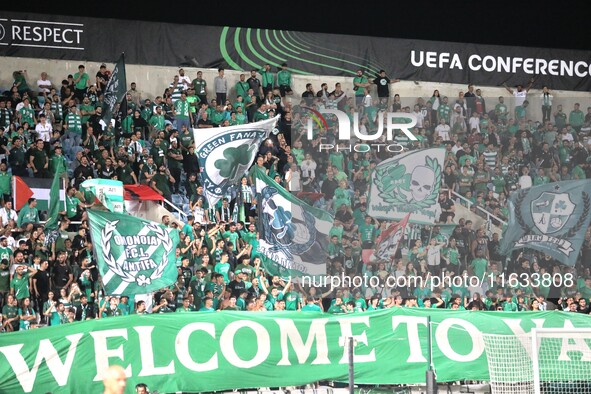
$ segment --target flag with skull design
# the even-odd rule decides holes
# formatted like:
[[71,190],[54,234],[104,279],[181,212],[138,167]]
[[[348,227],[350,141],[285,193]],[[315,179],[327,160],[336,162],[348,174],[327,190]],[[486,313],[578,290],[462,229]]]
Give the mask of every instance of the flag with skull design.
[[390,220],[401,220],[409,213],[411,213],[409,222],[423,224],[433,224],[438,217],[438,195],[442,180],[445,148],[433,148],[429,149],[409,152],[384,161],[377,166],[372,174],[368,207],[368,214],[375,218]]
[[255,169],[256,189],[258,195],[260,236],[256,253],[261,258],[264,267],[271,275],[290,276],[317,276],[326,274],[326,265],[328,254],[329,233],[333,224],[333,217],[327,212],[311,206],[298,199],[269,177],[261,170]]

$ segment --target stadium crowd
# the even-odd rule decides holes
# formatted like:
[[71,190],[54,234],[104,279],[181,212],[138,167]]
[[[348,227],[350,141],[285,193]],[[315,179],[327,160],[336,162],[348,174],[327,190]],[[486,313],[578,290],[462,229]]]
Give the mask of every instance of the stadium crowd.
[[[525,249],[506,257],[499,254],[499,236],[489,229],[502,226],[509,216],[507,198],[517,190],[551,182],[591,178],[591,109],[565,108],[546,86],[535,101],[542,103],[543,119],[531,119],[529,104],[534,79],[527,86],[507,87],[508,96],[486,101],[481,90],[469,85],[465,92],[435,92],[427,98],[400,97],[392,91],[397,81],[383,72],[371,77],[360,70],[354,79],[341,81],[354,91],[349,96],[338,82],[335,86],[307,84],[305,92],[294,92],[287,63],[274,72],[269,65],[242,75],[234,87],[230,87],[221,67],[215,79],[205,81],[200,70],[193,78],[180,69],[160,96],[148,98],[134,82],[109,123],[102,120],[102,99],[110,73],[103,64],[93,78],[81,64],[77,72],[55,85],[44,72],[37,81],[24,70],[14,72],[14,86],[0,99],[0,193],[3,203],[0,212],[0,301],[3,331],[17,331],[44,324],[57,325],[77,321],[131,314],[231,310],[262,311],[298,310],[348,313],[394,307],[412,307],[512,311],[558,309],[588,314],[591,297],[591,234],[588,230],[576,267],[568,267],[543,254]],[[263,143],[255,164],[291,192],[335,216],[328,249],[327,275],[350,277],[378,277],[377,286],[305,288],[298,280],[268,275],[257,253],[257,208],[251,171],[217,206],[208,206],[201,185],[192,129],[245,124],[281,114],[277,133]],[[107,297],[102,290],[85,212],[92,203],[79,185],[88,178],[118,179],[125,184],[146,184],[188,213],[177,250],[178,283],[147,297]],[[396,142],[412,150],[443,146],[446,150],[442,190],[439,196],[440,215],[435,226],[411,225],[393,261],[370,261],[362,251],[374,248],[378,236],[389,224],[366,216],[369,179],[376,165],[393,154],[386,152],[318,152],[318,143],[338,145],[334,121],[326,129],[314,124],[314,138],[306,138],[310,109],[331,108],[360,114],[360,133],[374,134],[384,111],[413,113],[417,118],[415,143],[397,135]],[[43,226],[44,212],[39,211],[34,197],[17,213],[13,207],[12,176],[52,178],[60,162],[66,166],[70,181],[58,234],[47,242]],[[474,286],[430,286],[431,275],[489,277],[494,280]],[[388,288],[388,278],[423,277],[423,286]],[[456,217],[459,205],[469,206],[473,219]],[[474,229],[473,218],[480,216],[488,225]],[[451,235],[442,234],[442,227],[456,223]],[[539,286],[525,284],[537,275],[552,280],[532,281]],[[177,226],[164,217],[162,223]]]

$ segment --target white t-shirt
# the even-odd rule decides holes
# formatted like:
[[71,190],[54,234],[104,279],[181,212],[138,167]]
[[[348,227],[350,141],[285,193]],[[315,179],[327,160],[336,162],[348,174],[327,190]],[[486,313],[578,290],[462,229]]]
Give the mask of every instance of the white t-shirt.
[[451,129],[449,125],[445,124],[439,124],[435,129],[435,130],[438,134],[438,136],[443,138],[442,139],[443,141],[447,141],[451,140],[450,135],[450,131]]
[[526,99],[527,93],[524,89],[520,92],[516,90],[513,91],[514,99],[514,103],[515,107],[520,106],[521,106]]
[[430,246],[427,250],[427,264],[430,266],[435,266],[440,265],[440,258],[441,256],[440,251],[442,246],[440,245],[436,245],[434,246]]
[[416,116],[417,122],[415,127],[422,128],[423,128],[423,124],[424,118],[423,114],[419,111],[420,112],[413,112],[412,114]]
[[47,122],[46,121],[44,125],[41,122],[36,125],[35,130],[38,134],[40,139],[41,139],[45,142],[49,142],[51,138],[52,131],[52,127],[51,123]]
[[14,220],[15,222],[18,220],[18,216],[15,210],[11,209],[8,213],[6,208],[1,208],[0,211],[0,218],[1,226],[4,227],[7,225],[9,220]]
[[295,171],[289,170],[291,174],[290,185],[290,191],[294,192],[298,192],[301,191],[300,175],[300,171]]
[[317,165],[315,161],[311,160],[305,160],[301,163],[301,167],[302,175],[305,178],[315,178],[315,171],[317,167]]
[[480,126],[479,128],[480,123],[480,119],[477,117],[470,117],[469,121],[470,131],[475,128],[477,132],[480,133]]
[[532,185],[532,180],[531,176],[527,175],[521,175],[519,179],[519,184],[522,190],[523,189],[530,188]]
[[[50,88],[52,85],[50,81],[46,79],[47,80],[41,80],[41,79],[37,81],[38,91],[41,93],[50,93]],[[45,87],[38,87],[40,86],[47,86]]]
[[205,209],[202,207],[198,207],[198,206],[194,208],[194,212],[193,212],[195,220],[196,223],[205,224]]
[[[182,83],[184,86],[184,90],[187,90],[188,88],[192,83],[191,79],[187,76],[180,76],[179,74],[179,83]],[[221,103],[222,105],[225,103]]]

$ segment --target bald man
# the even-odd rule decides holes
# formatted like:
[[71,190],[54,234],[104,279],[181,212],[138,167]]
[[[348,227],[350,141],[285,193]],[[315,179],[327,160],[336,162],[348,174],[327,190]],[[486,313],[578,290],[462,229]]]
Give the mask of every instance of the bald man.
[[105,375],[103,380],[104,388],[104,394],[122,394],[125,392],[126,384],[126,377],[124,369],[121,366],[116,365],[110,366]]

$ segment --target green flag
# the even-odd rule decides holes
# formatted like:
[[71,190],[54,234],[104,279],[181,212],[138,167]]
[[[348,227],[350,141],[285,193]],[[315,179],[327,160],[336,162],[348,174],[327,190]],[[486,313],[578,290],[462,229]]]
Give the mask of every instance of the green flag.
[[95,202],[99,203],[110,211],[113,212],[123,213],[125,211],[124,198],[124,189],[123,184],[121,181],[106,179],[91,179],[84,181],[81,185],[81,187],[88,191],[94,196]]
[[[231,391],[259,387],[300,386],[323,380],[346,382],[349,376],[346,341],[349,336],[357,339],[354,349],[354,382],[365,385],[424,384],[430,351],[436,363],[438,381],[489,380],[490,374],[482,334],[495,334],[514,339],[514,348],[500,342],[498,350],[507,352],[506,364],[527,366],[529,337],[523,336],[533,328],[583,328],[591,326],[591,316],[584,314],[558,311],[516,312],[457,311],[419,308],[391,308],[383,310],[340,315],[293,312],[254,313],[231,311],[118,316],[37,329],[0,334],[0,393],[63,394],[100,393],[103,388],[102,380],[109,365],[121,365],[129,371],[127,388],[142,382],[162,393]],[[570,370],[569,380],[581,382],[589,382],[588,356],[590,352],[588,334],[575,334],[563,333],[564,338],[545,338],[540,342],[544,363],[558,371]],[[435,327],[429,342],[428,316]],[[573,390],[553,392],[584,393],[570,386]]]
[[436,214],[438,205],[438,195],[441,183],[445,152],[444,148],[433,148],[424,150],[412,151],[394,157],[379,164],[372,173],[370,191],[367,205],[369,215],[375,218],[390,220],[402,220],[410,211],[411,215],[408,222],[423,224],[433,224],[437,218]]
[[258,152],[258,148],[274,129],[280,117],[279,115],[274,118],[258,122],[228,127],[193,129],[195,145],[201,171],[201,180],[209,205],[213,206],[224,197],[231,186],[239,186],[242,178],[254,162]]
[[260,223],[260,237],[257,252],[262,256],[262,260],[267,271],[273,275],[288,276],[300,276],[304,275],[313,276],[326,274],[326,261],[328,257],[329,233],[334,221],[333,217],[326,212],[308,205],[294,196],[260,170],[256,168],[255,173],[257,194],[259,195]]
[[438,224],[440,230],[439,233],[440,234],[446,239],[446,243],[449,243],[449,240],[452,236],[454,230],[457,226],[457,224],[449,224],[445,223],[447,224]]
[[533,187],[514,192],[509,199],[509,210],[510,214],[509,223],[502,239],[501,248],[501,253],[506,254],[514,249],[523,248],[529,248],[543,252],[563,263],[571,266],[575,264],[591,219],[591,182],[587,180],[557,182]]
[[157,223],[131,216],[126,214],[89,210],[88,213],[92,239],[94,244],[98,266],[102,279],[106,294],[113,295],[129,295],[151,293],[176,282],[178,274],[176,265],[175,248],[179,241],[178,230],[166,227]]
[[50,201],[48,213],[48,219],[45,225],[45,231],[50,232],[57,229],[59,225],[59,212],[66,209],[61,205],[60,195],[61,183],[65,174],[66,169],[64,167],[62,162],[60,161],[57,166],[55,172],[50,191]]

